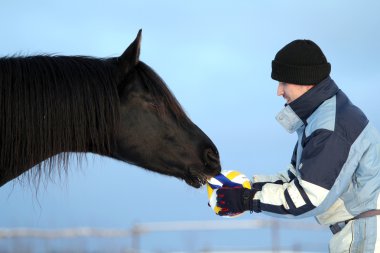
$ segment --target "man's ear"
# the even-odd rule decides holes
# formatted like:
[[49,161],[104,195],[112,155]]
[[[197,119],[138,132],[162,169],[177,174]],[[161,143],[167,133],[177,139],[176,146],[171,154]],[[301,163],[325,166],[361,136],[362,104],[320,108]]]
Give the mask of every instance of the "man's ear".
[[139,61],[140,50],[141,40],[142,29],[140,29],[135,39],[124,52],[118,59],[118,63],[120,67],[125,74],[129,72]]

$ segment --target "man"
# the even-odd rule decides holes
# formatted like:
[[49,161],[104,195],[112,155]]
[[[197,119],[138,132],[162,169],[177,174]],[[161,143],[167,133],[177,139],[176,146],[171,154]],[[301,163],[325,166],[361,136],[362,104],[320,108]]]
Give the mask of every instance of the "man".
[[252,191],[244,188],[220,188],[217,192],[217,205],[222,208],[218,215],[226,215],[248,211],[261,212],[283,217],[295,217],[299,218],[315,216],[320,224],[329,225],[333,235],[329,245],[330,252],[380,252],[380,198],[380,135],[360,109],[353,105],[330,77],[331,67],[321,49],[311,40],[295,40],[284,47],[277,53],[272,63],[272,72],[271,77],[279,82],[277,94],[286,100],[286,105],[276,118],[289,133],[297,132],[298,138],[289,167],[286,172],[273,176],[253,176]]

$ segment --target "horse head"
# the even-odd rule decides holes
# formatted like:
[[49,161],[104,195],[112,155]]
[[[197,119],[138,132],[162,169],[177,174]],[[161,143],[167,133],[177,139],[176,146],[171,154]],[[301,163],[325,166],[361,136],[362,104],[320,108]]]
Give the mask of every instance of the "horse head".
[[207,135],[188,118],[178,102],[169,90],[162,79],[148,66],[139,60],[141,37],[141,29],[136,38],[119,58],[113,59],[120,69],[121,75],[118,89],[120,100],[120,118],[115,137],[116,144],[110,155],[117,159],[163,174],[183,179],[188,184],[197,188],[204,184],[207,178],[217,174],[221,168],[217,148]]

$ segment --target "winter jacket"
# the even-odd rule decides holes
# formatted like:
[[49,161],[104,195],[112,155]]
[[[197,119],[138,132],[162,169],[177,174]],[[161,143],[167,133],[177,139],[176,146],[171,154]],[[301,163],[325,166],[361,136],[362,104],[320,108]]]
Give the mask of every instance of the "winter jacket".
[[366,210],[380,209],[379,193],[380,189],[380,135],[360,109],[351,103],[347,96],[340,90],[332,79],[328,77],[297,99],[284,107],[276,118],[290,133],[297,132],[298,138],[289,167],[286,172],[271,176],[253,176],[253,187],[258,190],[254,197],[258,210],[274,216],[301,218],[315,216],[320,224],[331,224],[350,219]]

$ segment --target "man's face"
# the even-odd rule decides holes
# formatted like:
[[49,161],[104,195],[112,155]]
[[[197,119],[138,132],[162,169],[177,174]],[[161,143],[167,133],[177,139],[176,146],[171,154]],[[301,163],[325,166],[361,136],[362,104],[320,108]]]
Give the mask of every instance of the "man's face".
[[286,100],[287,104],[291,103],[292,102],[301,96],[313,87],[315,86],[313,85],[303,85],[293,84],[289,83],[279,82],[277,93],[278,96],[281,96]]

